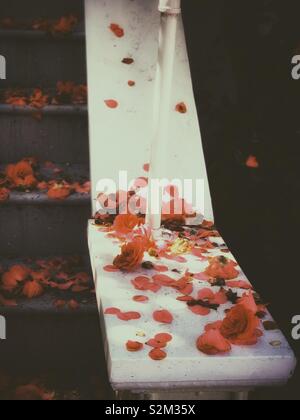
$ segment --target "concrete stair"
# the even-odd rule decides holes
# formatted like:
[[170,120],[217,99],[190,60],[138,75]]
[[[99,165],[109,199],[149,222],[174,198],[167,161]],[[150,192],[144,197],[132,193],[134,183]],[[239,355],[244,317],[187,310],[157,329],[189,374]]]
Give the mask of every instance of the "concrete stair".
[[[0,314],[6,317],[8,336],[6,342],[0,342],[0,370],[9,367],[17,373],[26,369],[33,372],[67,369],[71,370],[102,371],[102,349],[96,301],[93,294],[79,294],[76,298],[80,305],[77,311],[55,308],[53,302],[61,297],[61,291],[48,291],[40,297],[32,300],[20,299],[17,307],[5,307],[0,305]],[[46,32],[22,28],[0,29],[0,51],[7,59],[7,81],[1,81],[1,89],[14,88],[30,88],[54,89],[58,81],[72,81],[78,84],[86,84],[86,69],[83,0],[53,0],[45,2],[30,0],[23,2],[16,0],[3,0],[1,4],[0,20],[9,17],[17,21],[28,22],[39,18],[54,19],[72,14],[78,17],[80,23],[74,32],[65,36],[53,36]],[[0,266],[4,267],[16,260],[46,258],[57,256],[80,255],[85,262],[84,270],[89,271],[88,250],[86,240],[87,221],[91,215],[91,202],[89,194],[74,194],[63,201],[50,200],[45,193],[34,191],[29,193],[12,192],[8,201],[0,203]],[[63,172],[76,181],[89,180],[89,149],[86,105],[51,105],[40,110],[40,118],[35,118],[32,107],[18,107],[0,104],[0,172],[7,164],[16,162],[24,157],[35,156],[40,162],[51,161],[62,168]]]

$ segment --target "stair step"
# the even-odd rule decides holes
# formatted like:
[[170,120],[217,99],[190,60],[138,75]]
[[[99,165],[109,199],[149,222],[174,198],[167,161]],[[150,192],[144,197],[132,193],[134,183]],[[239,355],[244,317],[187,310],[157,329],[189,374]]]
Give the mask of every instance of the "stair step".
[[26,156],[35,156],[42,160],[49,160],[59,162],[75,162],[85,164],[89,163],[89,149],[88,132],[87,109],[86,105],[52,106],[48,106],[38,111],[42,116],[40,120],[33,117],[37,110],[31,107],[17,107],[9,105],[0,105],[0,130],[1,134],[0,151],[1,162],[12,162],[17,161]]
[[[101,365],[104,370],[106,365],[102,361],[102,347],[97,307],[94,294],[92,293],[93,285],[90,281],[88,291],[81,293],[75,293],[68,291],[61,291],[49,288],[44,285],[45,291],[43,295],[37,298],[29,299],[22,297],[20,290],[16,298],[18,306],[14,307],[0,306],[0,315],[5,316],[7,328],[7,340],[1,341],[0,350],[1,365],[10,367],[17,370],[23,370],[30,366],[29,373],[41,369],[66,369],[71,368],[92,370],[93,366]],[[73,257],[69,265],[71,269],[58,267],[54,272],[66,272],[71,279],[74,274],[82,272],[90,273],[87,257],[83,256],[73,267]],[[5,259],[0,259],[0,264],[5,274],[14,264],[22,264],[35,270],[38,269],[38,258],[32,261],[24,259]],[[57,299],[68,301],[72,299],[76,300],[80,305],[77,310],[71,310],[67,308],[58,309],[53,305]],[[59,282],[56,275],[52,274],[51,281]],[[8,298],[13,298],[13,294],[4,296]],[[20,255],[24,255],[24,248]]]
[[67,206],[90,206],[90,194],[81,194],[77,193],[73,194],[68,198],[61,201],[53,200],[49,199],[46,193],[40,192],[31,192],[27,193],[19,192],[12,192],[9,199],[1,204],[1,206],[21,205],[22,206],[29,205],[42,206],[40,205],[51,206],[55,206],[59,205],[60,207]]
[[43,115],[47,114],[50,115],[57,115],[61,116],[62,115],[67,116],[71,115],[72,116],[76,115],[77,116],[87,116],[87,105],[51,105],[38,109],[31,106],[19,106],[3,104],[0,104],[0,114],[26,115],[33,115],[38,112]]
[[36,206],[33,202],[32,205],[20,206],[0,206],[0,245],[1,255],[6,256],[12,256],[25,255],[32,256],[41,255],[46,256],[57,253],[63,254],[68,253],[87,253],[87,241],[86,237],[87,221],[91,214],[91,210],[88,206],[66,206],[63,202],[56,205],[44,206]]
[[[26,255],[32,257],[39,255],[47,256],[55,253],[64,254],[68,253],[81,254],[87,253],[87,243],[86,236],[87,222],[91,214],[91,203],[89,194],[74,194],[63,200],[55,200],[49,199],[46,193],[37,191],[25,192],[13,191],[8,200],[0,203],[0,248],[2,256],[11,256]],[[59,168],[62,172],[55,176],[52,169],[41,167],[38,177],[47,181],[53,179],[68,179],[72,182],[84,182],[90,178],[87,165],[71,165],[55,164],[55,168]],[[1,165],[0,172],[5,170],[5,166]]]
[[[55,369],[50,372],[46,365],[41,371],[36,371],[32,366],[30,370],[25,365],[21,372],[11,367],[1,367],[0,376],[1,389],[0,396],[0,401],[31,400],[48,400],[49,396],[51,401],[92,401],[113,400],[115,396],[110,386],[104,370],[99,361],[96,366],[91,364],[88,370],[81,370]],[[32,388],[32,384],[37,385],[37,387]]]
[[85,41],[85,30],[77,30],[69,34],[64,37],[56,37],[50,36],[48,32],[40,30],[20,29],[0,29],[0,40],[7,39],[17,39],[26,40],[24,39],[35,40],[42,39],[48,41],[55,41],[59,42],[70,41]]
[[[49,86],[56,83],[59,80],[72,80],[79,84],[86,82],[85,45],[85,38],[83,32],[75,33],[64,38],[55,38],[48,36],[45,32],[35,31],[0,31],[0,52],[6,59],[6,64],[7,80],[0,81],[2,86],[17,85],[22,87],[41,86]],[[22,71],[20,74],[20,67]]]
[[[47,315],[74,314],[75,310],[78,315],[80,313],[93,314],[97,313],[96,299],[94,292],[94,286],[90,270],[88,257],[67,257],[39,259],[0,259],[0,297],[3,296],[9,300],[14,299],[17,306],[6,305],[0,300],[0,306],[1,314],[5,316],[12,314],[16,315],[29,314],[42,314]],[[38,297],[30,299],[23,296],[20,290],[16,297],[14,291],[6,295],[2,288],[1,278],[13,267],[20,265],[36,272],[40,272],[44,270],[45,265],[39,263],[39,261],[48,262],[54,261],[54,264],[49,265],[49,281],[60,286],[61,285],[68,284],[71,279],[75,285],[83,285],[89,289],[81,292],[74,292],[70,289],[65,291],[46,285],[42,282],[44,292]],[[80,281],[80,279],[75,283],[74,277],[84,272],[88,277],[88,281]],[[76,309],[72,309],[68,307],[68,302],[75,300],[79,305]],[[66,302],[65,306],[58,308],[54,305],[57,300],[62,300]],[[57,274],[66,273],[66,280],[61,280],[57,278]],[[60,261],[65,261],[65,265],[68,269],[59,268]],[[52,267],[58,267],[57,269]]]

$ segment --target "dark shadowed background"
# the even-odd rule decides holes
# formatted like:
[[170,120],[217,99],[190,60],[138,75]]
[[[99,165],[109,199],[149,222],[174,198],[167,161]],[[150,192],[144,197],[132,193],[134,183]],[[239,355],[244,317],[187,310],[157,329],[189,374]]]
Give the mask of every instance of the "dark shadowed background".
[[[299,159],[300,123],[299,113],[300,101],[300,83],[291,78],[291,58],[300,52],[300,0],[183,0],[183,10],[194,85],[208,169],[217,225],[251,281],[267,302],[271,303],[270,308],[300,359],[300,343],[291,339],[292,317],[300,314],[300,280],[298,270],[298,263],[300,259],[299,245],[300,207]],[[287,389],[272,392],[270,396],[277,398],[300,399],[300,376],[299,371]],[[245,164],[249,155],[257,156],[260,168],[250,169]]]

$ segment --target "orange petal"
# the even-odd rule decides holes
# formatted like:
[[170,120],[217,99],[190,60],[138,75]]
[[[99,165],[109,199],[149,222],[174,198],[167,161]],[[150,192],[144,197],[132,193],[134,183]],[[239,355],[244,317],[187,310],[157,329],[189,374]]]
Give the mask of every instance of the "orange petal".
[[119,104],[116,100],[110,99],[104,101],[108,108],[115,109],[119,106]]

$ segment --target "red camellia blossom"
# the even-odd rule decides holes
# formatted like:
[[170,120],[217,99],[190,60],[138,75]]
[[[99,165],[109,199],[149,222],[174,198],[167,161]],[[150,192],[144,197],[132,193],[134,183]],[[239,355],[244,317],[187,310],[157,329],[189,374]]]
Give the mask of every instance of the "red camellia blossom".
[[37,185],[37,181],[35,177],[33,169],[30,163],[25,160],[23,160],[14,165],[12,164],[7,166],[6,170],[6,174],[8,178],[11,182],[14,185],[18,188],[32,188]]
[[202,352],[210,356],[230,352],[231,348],[230,342],[224,338],[221,334],[219,330],[211,330],[206,332],[200,337],[198,338],[197,343],[197,348]]
[[222,336],[228,340],[233,344],[238,345],[253,345],[257,344],[258,338],[261,334],[260,330],[258,330],[260,323],[259,319],[255,315],[252,311],[246,308],[242,305],[238,304],[229,312],[224,320],[220,329]]
[[140,266],[143,260],[144,254],[144,247],[142,242],[138,240],[135,240],[131,242],[122,246],[121,251],[121,255],[116,257],[113,263],[114,266],[121,270],[130,272],[135,270],[136,268]]
[[234,279],[239,275],[239,271],[236,268],[237,264],[233,261],[222,256],[220,257],[216,257],[212,258],[208,267],[205,271],[205,274],[214,279],[221,279],[230,280]]
[[173,317],[171,313],[169,311],[165,310],[161,310],[159,311],[155,311],[153,314],[153,319],[157,322],[161,323],[170,324],[173,322]]
[[29,270],[25,267],[21,265],[15,265],[10,268],[7,272],[3,274],[2,278],[1,287],[4,290],[8,292],[12,292],[17,288],[20,283],[22,283],[28,278],[29,274]]
[[132,232],[134,228],[142,223],[141,219],[135,215],[129,214],[126,214],[122,215],[118,215],[115,220],[112,229],[119,235],[126,235]]
[[143,344],[136,341],[130,341],[130,340],[126,343],[126,347],[129,352],[137,352],[143,349],[144,345]]

